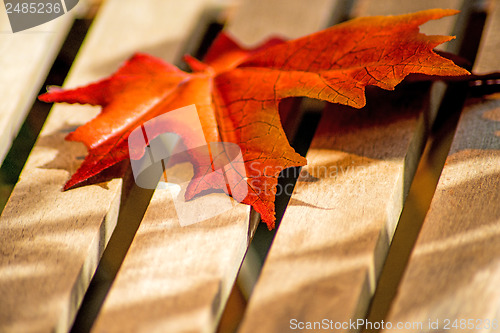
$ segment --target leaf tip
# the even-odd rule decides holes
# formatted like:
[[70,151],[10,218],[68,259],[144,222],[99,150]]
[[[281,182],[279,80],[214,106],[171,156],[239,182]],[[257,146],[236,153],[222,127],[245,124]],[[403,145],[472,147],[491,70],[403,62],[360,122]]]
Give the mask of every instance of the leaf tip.
[[71,177],[65,184],[62,190],[64,192],[78,187],[78,184],[83,183],[81,182],[75,181],[74,177]]
[[272,209],[268,210],[262,210],[255,207],[256,211],[260,213],[262,222],[264,222],[267,226],[268,230],[272,230],[275,229],[275,224],[276,218],[275,216],[274,203]]
[[64,90],[62,88],[57,86],[52,86],[50,85],[46,87],[47,92],[40,95],[38,97],[39,100],[44,102],[49,103],[55,102],[55,95],[56,95]]
[[443,17],[456,15],[456,14],[460,13],[460,10],[455,9],[451,9],[435,8],[434,9],[430,9],[421,11],[416,13],[421,13],[425,15],[431,17],[428,19],[433,19],[433,20],[442,18]]
[[275,218],[276,217],[272,216],[272,219],[266,218],[262,218],[262,221],[266,224],[269,231],[271,231],[275,229]]

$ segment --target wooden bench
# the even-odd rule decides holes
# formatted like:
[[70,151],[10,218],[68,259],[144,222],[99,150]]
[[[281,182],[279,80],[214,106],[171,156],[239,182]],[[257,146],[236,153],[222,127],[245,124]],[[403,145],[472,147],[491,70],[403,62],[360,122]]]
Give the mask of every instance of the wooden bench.
[[[54,105],[0,218],[0,332],[116,332],[218,332],[362,331],[344,324],[366,318],[376,327],[364,326],[365,331],[377,330],[382,319],[394,327],[380,326],[387,331],[463,331],[461,320],[473,320],[473,331],[493,331],[500,318],[500,101],[498,95],[467,99],[464,111],[460,102],[450,104],[450,94],[468,91],[464,84],[408,85],[393,92],[369,91],[367,107],[357,110],[338,105],[326,105],[307,153],[308,164],[300,173],[291,198],[278,198],[278,203],[287,206],[262,269],[252,266],[253,245],[272,233],[257,231],[259,217],[243,204],[209,220],[185,227],[179,225],[169,191],[145,191],[136,187],[131,176],[64,192],[60,189],[77,168],[86,152],[82,145],[64,141],[65,134],[97,115],[98,108],[87,106]],[[469,57],[475,55],[474,41],[482,39],[474,69],[482,73],[500,70],[499,49],[500,3],[492,1],[486,9],[484,1],[435,0],[431,1],[308,0],[188,0],[104,0],[64,84],[67,88],[86,84],[111,74],[132,54],[141,50],[177,64],[182,54],[197,49],[208,24],[216,17],[227,17],[226,28],[246,45],[253,45],[277,33],[293,39],[353,16],[403,13],[436,7],[463,9],[461,15],[426,24],[422,29],[425,33],[459,35],[447,49]],[[26,32],[10,33],[5,12],[0,9],[0,79],[3,89],[0,93],[0,162],[5,157],[45,78],[75,17],[71,13]],[[312,129],[302,125],[324,106],[305,100],[293,103],[299,117],[282,114],[282,121],[291,142],[300,142]],[[325,320],[332,326],[305,329]],[[243,303],[227,301],[244,293]],[[396,330],[397,323],[418,325]],[[78,13],[85,12],[85,1],[80,1]]]

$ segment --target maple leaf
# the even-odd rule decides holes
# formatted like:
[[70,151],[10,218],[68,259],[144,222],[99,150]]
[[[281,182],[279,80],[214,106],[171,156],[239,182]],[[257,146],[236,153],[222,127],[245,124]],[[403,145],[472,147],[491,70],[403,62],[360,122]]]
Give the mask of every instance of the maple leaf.
[[[187,105],[196,105],[206,142],[228,142],[236,144],[241,148],[246,175],[238,175],[234,172],[216,173],[194,156],[192,161],[194,174],[185,194],[187,200],[207,190],[220,190],[232,195],[224,183],[224,177],[240,177],[240,186],[244,186],[247,194],[241,202],[252,206],[261,216],[270,229],[274,228],[274,200],[279,172],[289,167],[306,165],[306,159],[295,152],[288,142],[280,122],[277,105],[283,98],[298,96],[313,98],[360,108],[365,105],[364,87],[371,84],[390,91],[410,73],[444,76],[468,75],[467,71],[435,53],[432,48],[453,38],[448,36],[429,36],[419,33],[418,26],[430,20],[456,14],[455,10],[433,9],[400,16],[358,18],[296,40],[284,42],[274,39],[253,50],[241,48],[225,34],[220,34],[202,62],[188,56],[184,59],[193,68],[193,73],[187,73],[159,59],[143,54],[136,54],[109,78],[85,87],[68,90],[53,88],[39,98],[47,102],[85,103],[103,106],[102,112],[95,118],[68,135],[67,140],[83,142],[88,147],[88,155],[78,170],[65,185],[65,189],[75,187],[121,161],[131,157],[127,148],[127,138],[135,128],[158,116]],[[184,140],[189,140],[189,131],[179,118],[178,132]],[[136,152],[139,158],[145,147]]]

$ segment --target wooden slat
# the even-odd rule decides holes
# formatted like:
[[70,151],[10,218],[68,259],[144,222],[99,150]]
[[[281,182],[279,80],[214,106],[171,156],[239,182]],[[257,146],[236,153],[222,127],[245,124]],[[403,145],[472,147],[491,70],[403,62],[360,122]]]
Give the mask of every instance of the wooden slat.
[[[367,107],[357,110],[335,105],[325,111],[307,155],[308,165],[304,167],[288,207],[249,303],[240,332],[275,332],[298,327],[293,323],[320,321],[326,319],[341,323],[364,317],[393,234],[424,143],[425,123],[428,119],[421,113],[429,108],[419,94],[403,93],[398,97],[395,92],[378,93],[367,100]],[[407,9],[398,1],[384,1],[385,12],[372,13],[367,5],[363,11],[357,8],[357,15],[388,14],[428,8],[420,2],[412,2],[412,7]],[[439,27],[433,33],[445,34],[451,32]],[[345,327],[338,331],[349,331],[351,327]],[[434,1],[432,7],[440,5]],[[316,327],[313,331],[322,331]]]
[[70,28],[74,18],[74,11],[45,24],[22,32],[12,33],[6,11],[2,8],[0,12],[0,83],[1,89],[0,96],[0,166],[8,151],[36,96]]
[[[463,112],[431,205],[387,320],[393,323],[410,321],[422,323],[424,330],[429,327],[429,318],[434,326],[430,328],[445,330],[446,325],[450,332],[483,332],[498,331],[500,320],[500,293],[498,289],[500,277],[500,99],[497,94],[481,100],[470,99]],[[500,63],[498,58],[500,39],[497,28],[500,23],[500,7],[497,1],[495,11],[490,15],[476,66],[482,72],[499,71]],[[495,319],[497,328],[493,329],[492,323]],[[470,324],[471,318],[472,328],[462,326]]]
[[[174,206],[168,192],[156,190],[149,207],[92,331],[97,332],[214,332],[248,245],[249,237],[255,226],[255,221],[249,221],[249,206],[238,205],[232,210],[206,221],[185,227],[180,226],[177,220]],[[302,0],[273,2],[273,6],[265,0],[244,2],[228,27],[235,36],[250,42],[249,31],[279,31],[283,34],[290,30],[297,34],[296,13],[300,13],[306,24],[299,26],[303,34],[313,31],[328,17],[323,15],[325,11],[330,12],[334,3],[330,0],[320,0],[310,1],[306,7]],[[214,205],[217,205],[220,196],[214,196]],[[274,22],[277,13],[284,18]]]
[[[82,145],[64,141],[64,136],[77,125],[82,124],[96,115],[99,109],[85,106],[70,106],[58,105],[53,109],[38,141],[29,158],[18,183],[0,219],[0,332],[34,332],[67,331],[107,242],[115,226],[121,198],[121,180],[114,180],[104,186],[94,185],[61,193],[61,188],[80,163],[86,152]],[[121,0],[109,0],[104,5],[94,24],[65,85],[71,87],[88,83],[109,75],[127,58],[137,51],[146,51],[170,60],[175,58],[196,18],[198,2],[185,2],[181,7],[173,1],[153,0],[149,1]]]

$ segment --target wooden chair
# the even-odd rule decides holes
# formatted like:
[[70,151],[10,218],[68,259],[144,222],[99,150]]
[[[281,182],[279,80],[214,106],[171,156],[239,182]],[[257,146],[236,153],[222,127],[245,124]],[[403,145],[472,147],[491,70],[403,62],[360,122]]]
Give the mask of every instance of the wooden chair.
[[[496,94],[483,98],[468,97],[453,137],[453,115],[445,117],[444,125],[451,124],[451,132],[439,125],[447,108],[455,108],[457,116],[462,108],[449,104],[450,94],[465,88],[438,83],[429,88],[415,87],[394,92],[369,91],[368,107],[358,110],[338,105],[326,105],[306,156],[309,162],[297,182],[264,265],[239,322],[233,323],[240,332],[273,332],[306,331],[307,325],[317,325],[310,331],[360,331],[362,327],[343,324],[363,319],[394,325],[378,327],[387,331],[464,331],[493,331],[500,323],[500,168],[500,100]],[[246,254],[259,220],[244,204],[209,220],[186,227],[180,226],[168,191],[147,192],[134,188],[131,176],[63,192],[62,186],[77,168],[86,152],[82,145],[63,141],[67,132],[93,118],[99,110],[89,106],[54,105],[0,218],[0,332],[55,332],[80,331],[73,323],[98,265],[113,278],[96,318],[88,318],[93,332],[208,332],[223,331],[220,321]],[[248,46],[276,34],[296,38],[353,16],[403,13],[435,7],[464,9],[460,15],[424,25],[423,32],[435,34],[458,33],[458,40],[447,49],[461,53],[460,45],[473,44],[473,33],[479,29],[464,29],[470,21],[480,25],[488,14],[474,69],[483,73],[500,69],[499,48],[500,5],[496,0],[483,9],[484,2],[449,0],[422,1],[314,0],[305,1],[223,0],[105,0],[99,11],[64,84],[67,88],[86,84],[111,74],[136,51],[147,52],[176,64],[184,52],[198,48],[206,20],[223,11],[229,11],[226,28]],[[70,13],[27,32],[9,33],[6,14],[1,10],[0,58],[2,88],[0,102],[0,161],[4,158],[41,86],[75,17]],[[300,133],[301,117],[283,115],[282,120],[291,140]],[[432,167],[442,172],[434,194]],[[443,169],[437,157],[440,146],[448,155]],[[308,101],[304,101],[295,113],[307,112]],[[408,219],[414,215],[422,216],[417,224]],[[378,330],[376,326],[363,325],[365,331]],[[85,1],[79,1],[80,13],[85,11]],[[443,131],[450,136],[448,141],[438,136]]]

